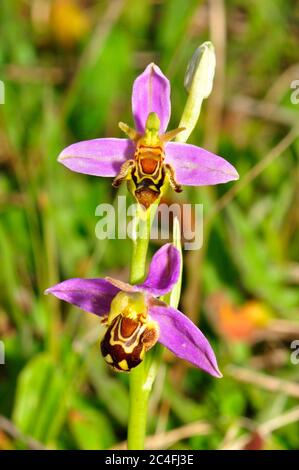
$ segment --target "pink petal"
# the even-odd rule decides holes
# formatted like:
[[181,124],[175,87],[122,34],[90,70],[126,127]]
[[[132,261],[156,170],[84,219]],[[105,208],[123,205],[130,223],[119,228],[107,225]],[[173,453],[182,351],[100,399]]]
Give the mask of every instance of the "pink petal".
[[152,112],[156,112],[161,122],[160,133],[164,133],[168,125],[171,111],[170,92],[170,84],[168,79],[164,75],[158,66],[152,63],[147,66],[147,67],[143,73],[135,80],[132,93],[132,106],[133,114],[137,131],[144,134],[146,121],[149,113]]
[[169,243],[158,250],[153,257],[150,265],[148,274],[146,279],[143,283],[136,286],[137,287],[148,292],[154,296],[160,296],[170,292],[177,281],[180,273],[180,256],[179,252],[175,246]]
[[86,279],[74,278],[62,282],[50,288],[45,291],[46,294],[52,294],[58,298],[72,304],[77,306],[86,311],[102,316],[108,313],[110,309],[110,305],[112,300],[119,291],[119,289],[114,286],[109,282],[103,279]]
[[126,139],[108,138],[103,138],[79,142],[71,145],[62,151],[62,152],[59,156],[58,161],[71,170],[80,173],[98,176],[113,177],[117,175],[122,164],[128,159],[134,157],[135,146],[132,141]]
[[202,332],[183,314],[179,311],[165,304],[164,307],[161,301],[160,305],[152,305],[149,310],[150,316],[159,323],[160,329],[160,334],[159,341],[170,350],[178,357],[187,361],[201,369],[216,377],[221,377],[222,375],[218,368],[217,361],[212,348]]
[[177,182],[183,185],[198,186],[213,185],[221,183],[225,183],[233,180],[237,180],[239,176],[235,168],[228,162],[224,159],[202,148],[193,145],[181,143],[169,142],[166,147],[166,155],[165,162],[171,164],[175,171]]

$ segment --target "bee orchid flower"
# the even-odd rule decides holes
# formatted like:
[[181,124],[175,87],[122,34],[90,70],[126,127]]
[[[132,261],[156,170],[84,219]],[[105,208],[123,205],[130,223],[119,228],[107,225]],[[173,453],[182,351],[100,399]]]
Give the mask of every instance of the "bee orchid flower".
[[136,285],[131,285],[113,278],[95,279],[70,279],[60,283],[48,289],[46,293],[52,294],[60,299],[80,307],[84,310],[99,316],[106,327],[106,331],[101,342],[101,352],[106,362],[115,370],[128,372],[143,361],[145,353],[159,341],[177,356],[216,377],[221,377],[214,353],[208,341],[200,330],[180,311],[171,307],[158,298],[171,291],[179,278],[181,261],[179,251],[171,244],[166,244],[156,252],[152,259],[147,276],[144,282]]
[[202,148],[189,144],[170,141],[185,129],[179,128],[166,132],[170,117],[171,110],[170,91],[170,82],[154,63],[148,65],[144,71],[134,82],[132,96],[132,108],[135,125],[135,129],[130,128],[127,124],[119,123],[120,127],[130,139],[104,138],[85,141],[73,144],[64,149],[58,158],[59,162],[75,172],[104,177],[114,177],[113,186],[118,187],[123,181],[127,181],[129,189],[140,205],[147,209],[150,205],[158,200],[168,183],[177,192],[182,191],[182,185],[198,186],[213,185],[238,179],[238,174],[234,167],[224,159]]

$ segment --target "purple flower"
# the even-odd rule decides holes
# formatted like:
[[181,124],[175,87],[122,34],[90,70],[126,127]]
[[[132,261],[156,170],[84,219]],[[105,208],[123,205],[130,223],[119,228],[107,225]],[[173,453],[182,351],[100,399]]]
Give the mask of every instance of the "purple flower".
[[113,185],[117,187],[124,181],[128,182],[129,189],[140,204],[147,208],[160,197],[168,182],[177,193],[181,191],[181,185],[197,186],[218,184],[238,179],[238,173],[232,165],[222,158],[197,146],[183,143],[168,142],[185,128],[176,129],[165,133],[169,122],[171,109],[169,81],[155,64],[150,64],[140,76],[134,81],[132,96],[132,107],[136,130],[123,123],[119,124],[120,128],[128,135],[129,139],[105,138],[80,142],[72,145],[63,150],[58,160],[68,168],[76,172],[105,177],[114,177]]
[[142,361],[145,353],[158,341],[180,358],[184,359],[214,376],[221,377],[214,353],[208,341],[199,329],[182,313],[156,298],[170,292],[178,279],[180,271],[180,253],[172,244],[167,244],[157,251],[152,259],[147,277],[143,283],[134,286],[112,278],[98,279],[69,279],[50,288],[46,291],[65,301],[75,305],[102,318],[102,322],[106,325],[106,332],[101,342],[101,350],[106,362],[116,370],[129,371]]

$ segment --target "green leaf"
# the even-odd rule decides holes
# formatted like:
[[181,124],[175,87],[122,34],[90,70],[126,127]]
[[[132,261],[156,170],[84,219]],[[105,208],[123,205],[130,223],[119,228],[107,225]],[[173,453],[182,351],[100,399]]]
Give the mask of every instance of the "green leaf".
[[274,308],[280,310],[282,315],[289,316],[297,307],[299,299],[298,289],[289,287],[284,284],[284,273],[282,267],[278,264],[274,262],[268,247],[253,224],[249,222],[248,217],[243,215],[240,209],[234,204],[230,204],[228,208],[228,212],[232,226],[231,238],[234,249],[232,253],[240,271],[242,281],[246,288],[260,298],[267,301]]
[[96,390],[99,398],[103,401],[108,411],[118,422],[124,426],[126,426],[128,419],[128,402],[129,398],[127,389],[121,380],[120,374],[115,374],[111,376],[107,367],[97,350],[95,354],[91,354],[87,362],[88,374],[89,378]]
[[113,430],[111,424],[105,415],[97,409],[81,399],[77,398],[75,399],[68,417],[68,424],[72,435],[80,449],[85,450],[103,450],[111,447],[115,440]]
[[44,443],[48,443],[54,439],[58,435],[64,420],[66,409],[67,382],[68,378],[62,372],[58,365],[48,353],[43,353],[30,360],[20,374],[18,379],[14,410],[13,411],[13,420],[17,427],[24,433]]

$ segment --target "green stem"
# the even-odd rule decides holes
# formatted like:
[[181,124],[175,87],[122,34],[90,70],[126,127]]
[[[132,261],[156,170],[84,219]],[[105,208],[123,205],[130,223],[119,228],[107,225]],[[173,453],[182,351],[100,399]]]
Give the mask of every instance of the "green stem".
[[[147,384],[149,372],[147,361],[143,361],[141,364],[130,372],[130,389],[129,410],[128,433],[127,445],[129,450],[140,450],[144,449],[144,444],[146,432],[147,416],[148,401],[151,387]],[[145,219],[139,218],[137,227],[138,233],[134,242],[131,265],[130,283],[135,284],[141,282],[145,278],[147,252],[150,238],[151,216],[151,211],[149,211]]]
[[[157,346],[147,353],[144,361],[137,367],[130,372],[130,390],[129,409],[128,432],[128,438],[127,442],[129,450],[143,450],[145,441],[146,431],[148,403],[151,389],[159,366],[162,354],[163,348]],[[157,209],[158,203],[150,208],[146,218],[139,218],[137,225],[138,234],[134,242],[131,266],[130,283],[134,284],[142,282],[145,276],[146,270],[146,259],[150,236],[150,232],[151,224]],[[182,272],[180,278],[177,284],[170,295],[168,300],[171,305],[176,308],[179,302]],[[173,242],[181,253],[180,231],[180,227],[177,219],[174,219]]]
[[130,374],[130,390],[129,413],[128,429],[127,446],[129,450],[144,450],[144,445],[146,433],[147,417],[148,401],[150,392],[149,388],[145,389],[144,387],[146,380],[146,375],[145,362],[142,362],[139,366],[132,370]]
[[146,262],[150,233],[150,228],[151,224],[150,219],[150,215],[148,215],[145,220],[139,218],[138,225],[138,235],[135,240],[133,246],[133,250],[131,262],[130,281],[131,284],[136,284],[142,282],[145,276]]

